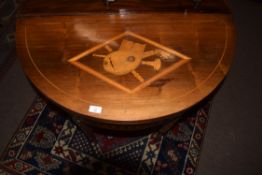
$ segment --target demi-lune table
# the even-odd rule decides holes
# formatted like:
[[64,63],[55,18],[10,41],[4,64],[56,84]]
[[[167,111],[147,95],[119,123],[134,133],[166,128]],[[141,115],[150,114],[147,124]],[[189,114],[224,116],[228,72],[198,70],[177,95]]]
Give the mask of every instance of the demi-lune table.
[[182,112],[187,110],[205,98],[214,91],[225,77],[229,70],[232,61],[234,48],[234,27],[231,14],[224,1],[218,0],[193,1],[189,0],[153,0],[149,1],[141,0],[117,0],[113,2],[98,0],[83,1],[79,0],[69,1],[27,0],[18,11],[16,33],[17,51],[23,67],[24,71],[35,87],[49,99],[60,106],[77,115],[80,121],[95,121],[102,125],[106,123],[118,125],[140,124],[158,122],[171,116],[175,118]]

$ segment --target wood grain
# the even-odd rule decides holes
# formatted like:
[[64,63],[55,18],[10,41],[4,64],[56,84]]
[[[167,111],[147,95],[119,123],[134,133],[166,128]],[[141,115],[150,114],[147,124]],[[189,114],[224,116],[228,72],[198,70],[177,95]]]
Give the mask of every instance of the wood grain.
[[[85,10],[89,14],[63,15],[67,12],[73,12],[71,8],[65,8],[60,15],[53,15],[53,9],[43,10],[41,5],[29,1],[28,5],[24,6],[17,20],[17,30],[16,34],[17,46],[17,51],[25,72],[34,85],[51,100],[61,106],[88,119],[114,123],[140,123],[162,119],[169,115],[175,115],[191,107],[209,95],[222,82],[229,70],[233,56],[235,36],[232,18],[228,12],[212,10],[211,6],[205,6],[206,12],[202,13],[196,12],[180,13],[177,6],[173,4],[173,9],[168,7],[168,13],[162,11],[154,4],[146,8],[151,10],[143,14],[144,6],[140,10],[141,1],[124,5],[120,3],[111,7],[120,10],[123,6],[133,10],[132,13],[115,13],[94,12],[89,8]],[[130,40],[143,44],[142,39],[153,41],[155,45],[147,43],[143,61],[153,62],[161,57],[154,56],[153,50],[160,47],[169,48],[176,56],[170,60],[161,59],[161,67],[156,70],[146,64],[138,67],[130,73],[122,76],[118,76],[105,71],[103,67],[103,57],[99,58],[93,56],[91,51],[97,50],[95,54],[100,55],[106,55],[110,52],[114,52],[121,45],[121,38],[125,32],[132,32]],[[88,111],[89,105],[102,106],[102,113],[93,113]],[[138,73],[145,80],[141,81],[133,76]],[[48,15],[42,15],[32,8],[40,9]],[[226,9],[226,6],[214,5],[219,9]],[[92,10],[104,8],[104,3],[100,8],[99,4]],[[67,5],[57,4],[57,10]],[[56,2],[47,1],[49,5]],[[87,66],[93,70],[85,70]],[[209,1],[211,5],[215,1]],[[116,40],[109,44],[112,40],[112,38]]]

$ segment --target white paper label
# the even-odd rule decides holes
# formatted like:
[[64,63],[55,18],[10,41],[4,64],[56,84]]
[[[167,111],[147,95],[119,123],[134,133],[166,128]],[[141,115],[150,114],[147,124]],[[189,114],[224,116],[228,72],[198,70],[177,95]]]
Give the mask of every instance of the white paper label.
[[102,111],[102,107],[98,106],[96,106],[90,105],[89,108],[89,112],[96,113],[100,114]]

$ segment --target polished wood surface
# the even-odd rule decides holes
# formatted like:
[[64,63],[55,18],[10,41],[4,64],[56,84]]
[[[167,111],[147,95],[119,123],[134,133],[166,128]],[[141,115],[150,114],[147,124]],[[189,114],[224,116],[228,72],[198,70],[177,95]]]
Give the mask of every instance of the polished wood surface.
[[[166,12],[154,10],[144,13],[124,13],[120,11],[112,13],[92,13],[91,6],[87,10],[88,14],[74,15],[39,15],[40,13],[34,16],[31,7],[25,6],[17,21],[17,50],[26,74],[36,87],[51,100],[69,110],[79,114],[86,118],[102,121],[134,123],[144,122],[161,119],[170,114],[177,114],[196,104],[211,93],[220,83],[228,72],[232,61],[234,46],[234,29],[231,15],[227,12],[207,13],[170,11]],[[138,9],[139,4],[134,4],[129,8]],[[102,2],[101,6],[93,6],[97,9],[105,6]],[[113,8],[121,9],[121,4],[119,4]],[[157,8],[156,4],[151,9]]]

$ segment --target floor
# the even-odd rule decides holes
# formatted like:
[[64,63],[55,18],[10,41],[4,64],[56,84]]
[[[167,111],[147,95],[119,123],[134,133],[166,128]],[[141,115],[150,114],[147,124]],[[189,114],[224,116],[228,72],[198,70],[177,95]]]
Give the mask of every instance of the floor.
[[[197,175],[229,175],[236,174],[240,175],[251,174],[260,174],[262,162],[262,132],[259,130],[262,129],[262,113],[260,110],[262,107],[262,48],[262,0],[228,0],[230,6],[234,15],[235,23],[237,30],[236,52],[235,59],[230,72],[220,89],[214,98],[209,122],[198,168]],[[24,75],[18,60],[16,60],[10,69],[0,81],[0,148],[0,152],[2,151],[23,117],[36,95],[35,91]]]

